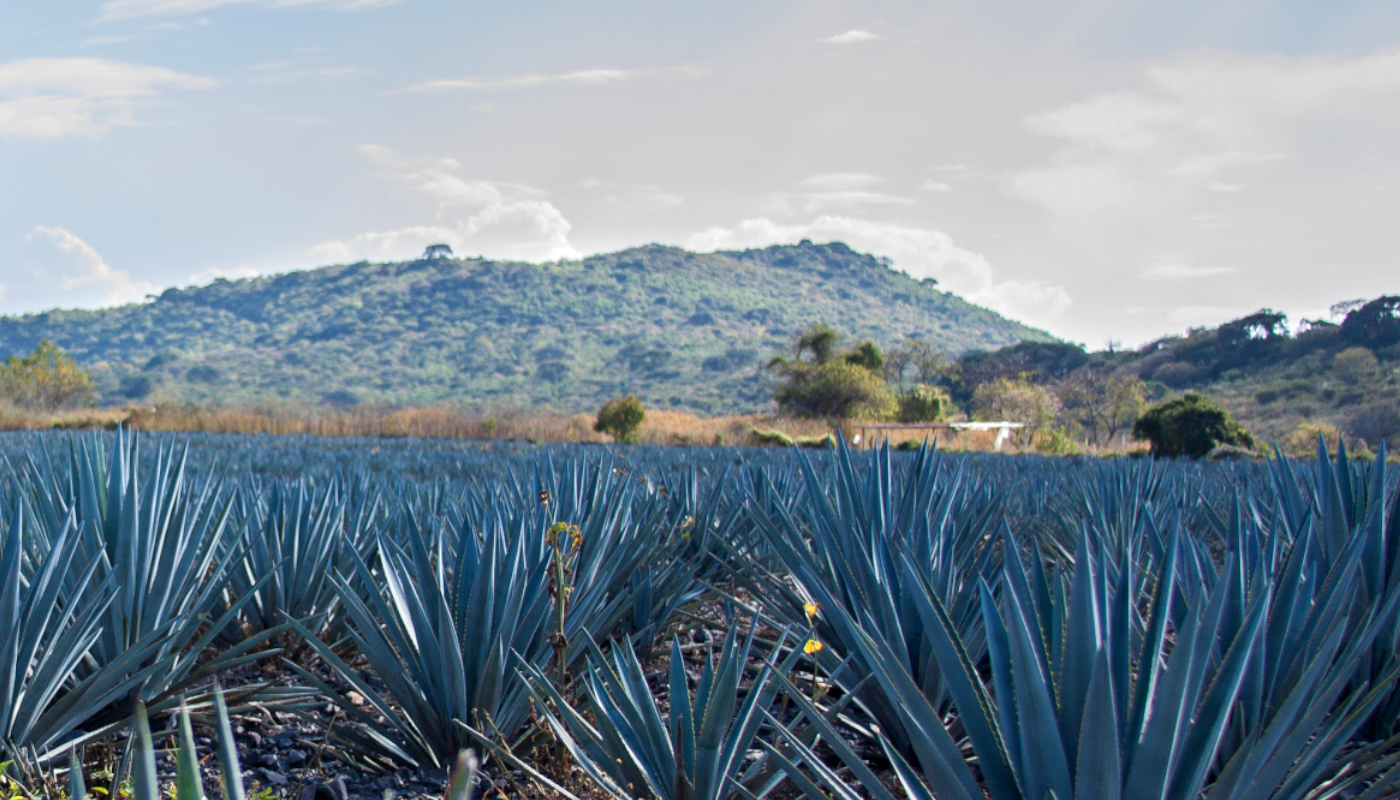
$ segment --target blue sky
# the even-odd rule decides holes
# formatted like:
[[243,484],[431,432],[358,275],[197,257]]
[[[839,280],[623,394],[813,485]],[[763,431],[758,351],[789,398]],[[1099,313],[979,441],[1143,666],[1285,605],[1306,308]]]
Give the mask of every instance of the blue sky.
[[129,302],[166,287],[343,261],[411,257],[430,241],[449,241],[459,253],[544,261],[657,241],[706,250],[838,238],[988,306],[1094,348],[1222,321],[1265,306],[1315,318],[1336,301],[1397,291],[1400,190],[1400,7],[1391,2],[941,2],[518,2],[197,0],[26,3],[4,0],[0,53],[0,314]]

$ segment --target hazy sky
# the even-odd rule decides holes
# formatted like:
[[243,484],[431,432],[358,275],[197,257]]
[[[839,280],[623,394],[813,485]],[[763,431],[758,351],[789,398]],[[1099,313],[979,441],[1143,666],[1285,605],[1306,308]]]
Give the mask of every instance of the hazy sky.
[[441,240],[461,254],[543,260],[659,242],[703,250],[834,239],[893,259],[897,268],[1094,349],[1113,339],[1130,344],[1270,306],[1298,317],[1323,315],[1333,301],[1400,291],[1400,5],[1393,0],[958,2],[767,1],[633,2],[290,0],[0,1],[0,314],[129,302],[166,287],[350,260],[406,258]]

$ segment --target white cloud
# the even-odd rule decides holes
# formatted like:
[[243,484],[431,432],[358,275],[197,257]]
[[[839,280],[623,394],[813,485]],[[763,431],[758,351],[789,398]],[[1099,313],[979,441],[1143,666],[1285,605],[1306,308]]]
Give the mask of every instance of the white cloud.
[[1189,280],[1217,276],[1231,273],[1235,271],[1233,267],[1216,266],[1208,267],[1190,265],[1174,260],[1161,260],[1143,270],[1142,277],[1155,280]]
[[458,174],[460,166],[454,159],[441,159],[424,163],[403,158],[388,148],[368,144],[360,150],[377,163],[396,168],[393,177],[408,182],[438,204],[438,223],[414,225],[387,231],[366,232],[348,239],[323,242],[309,249],[308,255],[319,260],[341,261],[406,258],[418,255],[429,244],[440,242],[450,244],[459,255],[480,254],[495,258],[518,260],[553,260],[580,256],[567,239],[572,226],[541,190],[528,186],[471,179]]
[[823,215],[806,224],[783,225],[766,218],[746,219],[733,228],[715,227],[696,233],[682,243],[686,248],[701,251],[734,249],[796,243],[801,240],[828,241],[839,240],[859,250],[889,257],[897,268],[916,278],[935,278],[944,289],[1016,319],[1043,325],[1063,314],[1072,302],[1064,288],[1039,281],[995,280],[991,266],[985,257],[957,246],[948,235],[935,230],[849,217]]
[[106,21],[158,15],[178,15],[203,12],[224,6],[255,3],[263,7],[274,8],[309,5],[320,6],[337,10],[355,10],[396,4],[404,0],[108,0],[102,7],[100,19]]
[[542,74],[536,73],[492,79],[475,77],[431,80],[409,86],[404,90],[411,92],[436,92],[468,89],[477,90],[505,90],[527,88],[550,84],[568,84],[593,86],[626,81],[648,76],[669,74],[684,77],[697,77],[706,73],[702,70],[685,67],[681,68],[643,68],[635,69],[593,68],[553,74]]
[[874,32],[861,29],[852,29],[843,33],[816,40],[820,43],[837,44],[847,44],[860,43],[878,40],[883,38]]
[[13,273],[19,280],[5,287],[4,299],[31,307],[41,304],[45,307],[81,307],[108,306],[141,301],[156,288],[150,282],[135,280],[126,271],[112,269],[97,251],[77,236],[62,227],[37,226],[21,240],[20,251],[26,269]]
[[34,138],[51,138],[73,135],[97,136],[112,126],[136,125],[134,113],[138,99],[156,94],[163,89],[204,89],[214,85],[213,80],[181,74],[165,68],[124,63],[95,58],[20,59],[0,65],[0,134]]
[[935,181],[930,179],[925,181],[918,187],[920,191],[939,192],[948,192],[952,189],[951,185],[945,182]]
[[1149,215],[1193,202],[1201,191],[1235,193],[1243,186],[1222,176],[1228,171],[1289,159],[1306,124],[1362,116],[1395,118],[1400,104],[1400,49],[1357,58],[1291,58],[1199,52],[1156,63],[1144,71],[1144,85],[1140,89],[1104,93],[1026,118],[1025,123],[1034,132],[1063,141],[1051,164],[1015,175],[1010,188],[1013,195],[1043,207],[1062,223],[1107,222],[1130,215]]

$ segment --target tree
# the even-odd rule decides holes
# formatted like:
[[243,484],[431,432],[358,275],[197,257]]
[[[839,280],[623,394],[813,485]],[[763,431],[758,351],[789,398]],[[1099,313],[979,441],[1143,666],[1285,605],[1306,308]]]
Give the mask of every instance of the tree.
[[1085,368],[1074,372],[1059,385],[1058,394],[1064,418],[1082,431],[1090,443],[1099,444],[1110,441],[1139,417],[1146,406],[1146,384],[1137,376],[1111,376],[1104,372]]
[[850,364],[861,367],[878,374],[882,374],[885,361],[883,354],[874,343],[866,341],[860,343],[852,350],[842,356],[843,360]]
[[645,410],[639,399],[632,395],[607,401],[598,412],[594,427],[595,431],[611,435],[619,443],[634,444],[637,440],[637,432],[645,417]]
[[452,258],[453,251],[450,245],[442,243],[435,243],[427,246],[422,257],[423,260],[431,260]]
[[1340,334],[1346,340],[1355,344],[1363,344],[1375,347],[1383,346],[1400,342],[1400,294],[1380,297],[1352,310],[1347,314],[1340,327]]
[[[861,342],[853,349],[839,353],[837,349],[841,336],[838,332],[824,325],[815,325],[795,341],[791,358],[781,355],[774,357],[767,366],[784,378],[774,397],[783,412],[795,416],[882,419],[894,414],[897,406],[896,399],[883,378],[884,357],[873,342]],[[810,360],[803,359],[810,352]]]
[[78,367],[74,359],[58,346],[46,339],[41,341],[33,352],[23,357],[11,355],[0,366],[0,393],[19,407],[48,412],[59,408],[90,404],[95,396],[95,385],[87,369]]
[[1213,404],[1200,393],[1189,392],[1179,398],[1159,403],[1148,410],[1133,426],[1134,438],[1150,441],[1153,455],[1164,457],[1179,457],[1202,458],[1219,446],[1226,445],[1253,448],[1255,444],[1253,436],[1230,417],[1227,412]]
[[[840,333],[824,324],[817,324],[799,337],[794,347],[794,356],[796,361],[801,361],[804,354],[810,351],[812,355],[812,363],[819,366],[824,364],[831,360],[841,337]],[[786,363],[786,358],[779,356],[769,363]]]
[[1059,380],[1087,362],[1088,356],[1081,347],[1069,343],[1024,341],[1019,344],[992,351],[968,354],[959,359],[951,377],[952,397],[959,403],[968,403],[978,387],[1002,379],[1047,383]]
[[1231,368],[1246,367],[1266,361],[1281,352],[1281,346],[1291,338],[1286,315],[1266,308],[1251,315],[1222,324],[1216,329],[1215,338],[1216,348],[1214,373]]
[[1332,372],[1340,380],[1348,384],[1355,384],[1360,383],[1374,376],[1379,366],[1377,358],[1370,350],[1364,347],[1352,347],[1338,353],[1334,356],[1332,364]]
[[[1036,384],[1024,376],[1016,379],[1002,378],[977,386],[973,394],[972,402],[975,418],[984,421],[1001,421],[1018,422],[1028,426],[1041,427],[1048,425],[1055,417],[1059,409],[1059,400],[1044,387]],[[1029,427],[1021,432],[1020,440],[1023,447],[1029,444],[1034,434],[1033,428]]]
[[786,378],[775,394],[775,399],[783,412],[794,416],[877,419],[886,419],[896,411],[897,400],[878,373],[864,367],[842,360],[833,360],[819,366],[813,365],[797,369],[788,368]]
[[943,390],[939,388],[921,384],[913,387],[910,391],[899,396],[897,417],[899,421],[904,423],[935,422],[943,420],[951,406],[951,401]]
[[992,382],[979,385],[974,392],[973,401],[974,416],[983,421],[1006,421],[1023,423],[1027,425],[1042,426],[1053,420],[1059,408],[1058,400],[1044,387],[1035,384],[1024,378],[1014,379],[1000,378]]
[[1107,399],[1103,419],[1108,440],[1131,427],[1140,417],[1147,406],[1146,394],[1147,390],[1146,383],[1136,376],[1123,376],[1110,379],[1107,388]]
[[906,372],[912,370],[916,384],[931,385],[939,383],[948,367],[947,356],[931,344],[917,339],[911,339],[885,354],[884,375],[886,380],[896,391],[903,392]]

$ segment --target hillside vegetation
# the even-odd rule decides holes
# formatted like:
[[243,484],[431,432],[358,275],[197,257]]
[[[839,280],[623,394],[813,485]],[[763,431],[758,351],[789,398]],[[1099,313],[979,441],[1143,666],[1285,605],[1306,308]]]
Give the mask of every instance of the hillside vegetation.
[[[1002,386],[1019,390],[1025,412],[1006,417],[1062,429],[1078,440],[1103,445],[1116,434],[1126,436],[1129,425],[1113,418],[1126,392],[1153,401],[1192,391],[1204,393],[1226,409],[1263,444],[1276,441],[1295,454],[1313,451],[1319,432],[1334,442],[1340,431],[1354,447],[1373,448],[1383,441],[1400,447],[1400,296],[1385,296],[1369,300],[1337,304],[1335,317],[1341,321],[1304,320],[1292,328],[1284,315],[1267,309],[1216,327],[1190,329],[1186,334],[1163,337],[1137,349],[1088,353],[1073,344],[1028,342],[992,351],[965,354],[944,370],[940,382],[959,406],[974,414],[987,387]],[[1142,411],[1141,405],[1129,403],[1131,417]]]
[[101,402],[302,403],[348,407],[369,402],[414,406],[448,403],[484,408],[596,409],[607,398],[633,393],[649,406],[707,413],[746,413],[770,408],[774,379],[761,365],[807,326],[819,322],[888,348],[913,337],[952,355],[1028,341],[1052,341],[1051,336],[976,306],[840,244],[803,244],[705,255],[654,245],[584,259],[540,264],[444,258],[392,263],[358,263],[166,291],[150,302],[100,310],[62,310],[0,319],[0,355],[29,353],[47,338],[91,370]]

